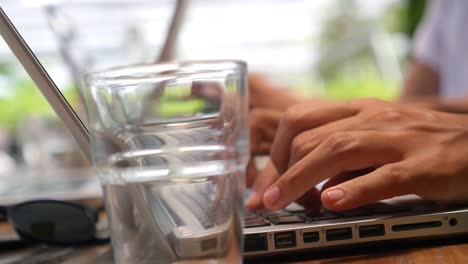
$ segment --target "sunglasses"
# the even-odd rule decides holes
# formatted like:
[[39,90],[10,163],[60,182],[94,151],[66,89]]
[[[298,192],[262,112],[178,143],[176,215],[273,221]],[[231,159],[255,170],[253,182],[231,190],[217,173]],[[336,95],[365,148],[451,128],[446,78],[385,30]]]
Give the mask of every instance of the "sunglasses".
[[69,202],[53,200],[37,200],[17,204],[12,206],[0,206],[0,214],[3,214],[14,228],[22,241],[29,243],[40,242],[59,245],[71,245],[108,242],[110,238],[99,238],[96,234],[96,224],[98,220],[98,213],[97,209]]

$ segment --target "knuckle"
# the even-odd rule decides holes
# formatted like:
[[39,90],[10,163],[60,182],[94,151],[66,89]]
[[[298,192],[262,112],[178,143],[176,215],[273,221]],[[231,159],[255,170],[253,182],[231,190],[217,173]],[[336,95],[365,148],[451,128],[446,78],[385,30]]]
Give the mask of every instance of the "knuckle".
[[395,165],[389,165],[385,167],[386,180],[390,187],[391,186],[398,187],[402,187],[406,185],[408,183],[409,179],[407,172],[407,171],[409,171],[402,166],[393,164]]
[[374,98],[359,98],[361,99],[356,99],[352,100],[353,103],[366,105],[369,106],[377,105],[381,105],[385,103],[387,103],[386,102],[380,99]]
[[249,124],[248,122],[249,129],[251,132],[256,130],[259,127],[257,122],[255,122],[253,118],[249,118]]
[[399,110],[392,106],[387,106],[389,107],[385,107],[381,113],[381,118],[382,118],[387,121],[392,121],[390,122],[401,120],[403,116],[403,113]]
[[326,139],[323,144],[325,145],[326,149],[326,151],[332,155],[337,155],[351,151],[358,147],[359,143],[355,136],[354,137],[351,133],[343,132],[338,132],[333,134]]
[[300,159],[301,158],[307,155],[309,152],[308,140],[306,136],[302,134],[299,135],[293,139],[291,146],[292,157]]
[[376,98],[369,98],[365,99],[365,102],[369,105],[381,105],[386,103],[386,101]]
[[262,114],[263,110],[261,109],[252,109],[249,114],[250,121],[253,122],[257,122],[262,116]]
[[251,111],[249,115],[249,126],[251,130],[262,130],[265,125],[266,119],[265,121],[265,116],[263,110],[257,109],[255,109]]
[[283,124],[287,126],[290,129],[296,130],[300,125],[302,114],[301,107],[299,106],[293,106],[289,108],[288,108],[284,115],[282,119]]
[[404,112],[403,112],[399,109],[393,106],[387,106],[383,108],[381,108],[373,109],[362,116],[363,120],[363,123],[368,124],[373,124],[385,122],[385,123],[389,122],[393,123],[394,122],[400,122],[405,116]]

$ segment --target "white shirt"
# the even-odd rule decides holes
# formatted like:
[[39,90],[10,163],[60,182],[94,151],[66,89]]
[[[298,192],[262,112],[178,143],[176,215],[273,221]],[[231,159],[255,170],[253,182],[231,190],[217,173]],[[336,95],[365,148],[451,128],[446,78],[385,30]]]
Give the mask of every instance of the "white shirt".
[[440,96],[449,97],[468,96],[468,0],[432,0],[421,25],[418,29],[413,50],[413,56],[420,61],[430,66],[440,74]]

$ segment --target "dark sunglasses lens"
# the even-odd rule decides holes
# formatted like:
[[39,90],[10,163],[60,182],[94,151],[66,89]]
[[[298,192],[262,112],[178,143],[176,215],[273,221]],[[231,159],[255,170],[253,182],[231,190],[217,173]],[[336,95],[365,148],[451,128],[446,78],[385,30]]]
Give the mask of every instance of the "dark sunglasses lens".
[[40,201],[21,204],[13,207],[9,216],[17,230],[24,236],[46,242],[65,243],[76,243],[88,241],[93,238],[95,231],[94,223],[82,208],[65,203],[49,201]]

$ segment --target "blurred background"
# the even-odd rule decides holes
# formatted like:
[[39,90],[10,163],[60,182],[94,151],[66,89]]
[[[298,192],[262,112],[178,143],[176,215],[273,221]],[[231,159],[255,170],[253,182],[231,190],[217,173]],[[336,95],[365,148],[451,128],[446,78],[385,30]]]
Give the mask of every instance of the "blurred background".
[[[340,99],[372,96],[390,100],[397,98],[407,63],[414,32],[423,15],[426,1],[402,0],[288,0],[232,0],[220,1],[198,0],[189,1],[149,0],[90,0],[51,0],[31,1],[9,0],[0,3],[64,94],[83,115],[83,110],[80,102],[79,79],[83,71],[112,66],[144,62],[154,62],[161,58],[161,51],[167,37],[177,3],[183,12],[179,13],[177,41],[170,53],[170,58],[179,60],[198,59],[240,59],[248,62],[250,72],[262,73],[299,93]],[[4,42],[0,38],[0,174],[10,172],[21,166],[40,168],[55,166],[64,167],[87,166],[87,162],[81,157],[74,142],[65,131],[46,101]]]

